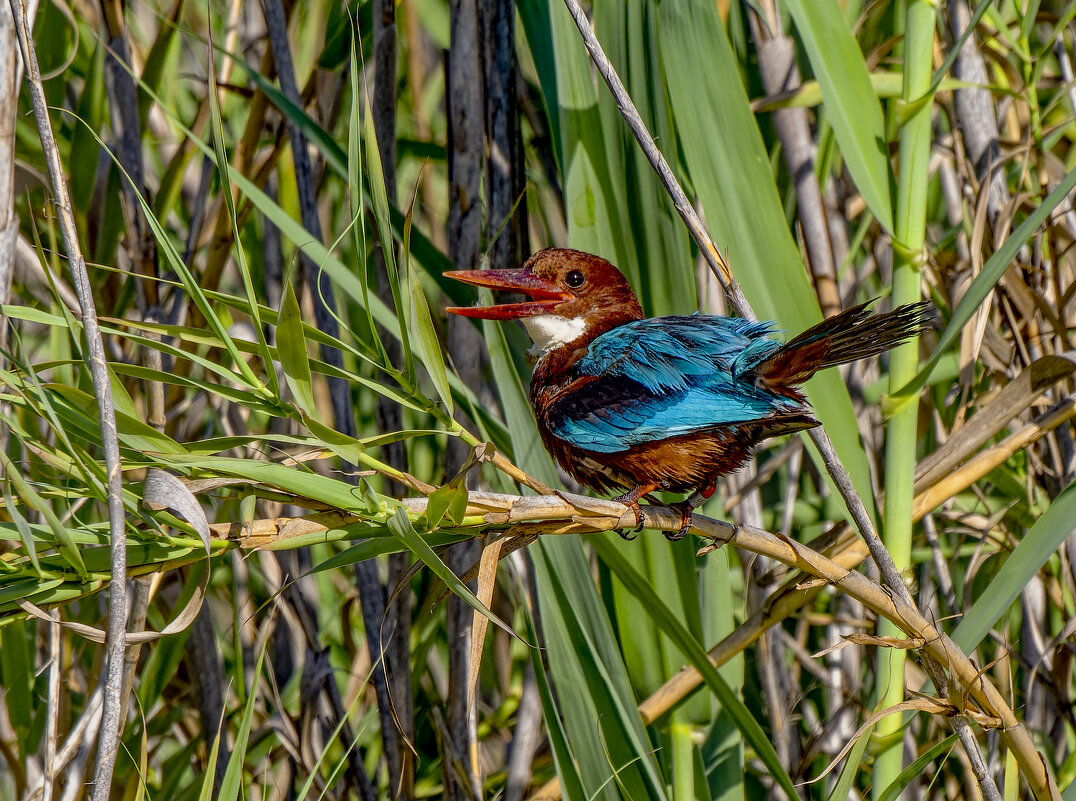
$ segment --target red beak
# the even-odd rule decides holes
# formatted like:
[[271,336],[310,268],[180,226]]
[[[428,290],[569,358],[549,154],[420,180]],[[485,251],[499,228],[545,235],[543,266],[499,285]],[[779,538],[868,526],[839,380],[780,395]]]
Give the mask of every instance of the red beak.
[[555,306],[574,297],[572,294],[524,269],[507,270],[445,271],[443,275],[474,286],[525,293],[533,300],[526,302],[501,304],[485,307],[448,307],[446,311],[466,317],[501,320],[535,316],[552,312]]

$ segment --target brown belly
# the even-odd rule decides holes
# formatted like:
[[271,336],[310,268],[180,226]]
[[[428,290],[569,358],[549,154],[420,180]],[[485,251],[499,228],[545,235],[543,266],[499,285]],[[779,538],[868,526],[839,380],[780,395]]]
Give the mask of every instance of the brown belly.
[[625,451],[612,453],[597,453],[575,448],[554,436],[542,434],[547,448],[562,467],[579,482],[595,490],[626,488],[650,484],[677,493],[687,493],[714,484],[718,478],[742,467],[750,457],[753,450],[761,441],[772,436],[813,427],[818,422],[806,415],[781,421],[781,425],[751,424],[713,430],[689,436],[677,437],[636,445]]

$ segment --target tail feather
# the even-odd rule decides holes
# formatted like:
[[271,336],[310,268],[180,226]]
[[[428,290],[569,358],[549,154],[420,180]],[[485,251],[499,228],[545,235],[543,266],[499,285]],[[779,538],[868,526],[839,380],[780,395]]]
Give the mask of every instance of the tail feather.
[[778,392],[808,380],[817,370],[881,354],[898,344],[931,328],[934,312],[931,303],[924,302],[903,305],[884,314],[871,314],[867,308],[871,303],[860,304],[825,320],[791,340],[755,368],[756,379]]

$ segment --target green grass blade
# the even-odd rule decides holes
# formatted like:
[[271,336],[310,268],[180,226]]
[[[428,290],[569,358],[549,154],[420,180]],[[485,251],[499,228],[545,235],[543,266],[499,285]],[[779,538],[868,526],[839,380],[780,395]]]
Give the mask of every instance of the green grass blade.
[[[233,236],[232,248],[238,273],[247,299],[247,305],[244,311],[251,316],[266,372],[266,377],[270,394],[276,396],[279,392],[276,373],[272,368],[268,351],[269,347],[259,315],[259,306],[253,280],[247,261],[239,228],[236,209],[227,167],[229,163],[225,143],[225,137],[216,83],[215,64],[210,47],[209,67],[206,72],[208,83],[208,93],[213,146],[217,157],[216,162]],[[244,365],[236,365],[242,370]]]
[[230,757],[221,785],[217,801],[237,801],[241,790],[245,785],[243,774],[244,762],[247,756],[248,743],[255,709],[257,707],[258,693],[263,664],[269,639],[267,636],[262,636],[249,690],[247,694],[242,714]]
[[[906,787],[914,780],[922,775],[927,766],[944,753],[951,752],[957,741],[958,735],[954,733],[932,746],[899,774],[896,780],[887,787],[879,797],[879,801],[895,801]],[[852,761],[851,755],[848,762]],[[937,769],[940,771],[940,764]]]
[[1054,554],[1076,528],[1076,482],[1068,486],[1054,500],[1046,511],[1029,530],[990,583],[989,592],[984,593],[964,616],[952,635],[953,641],[967,654],[971,654],[993,626],[1004,614],[1032,578]]
[[402,296],[401,280],[396,262],[387,193],[369,98],[367,96],[365,110],[365,133],[363,137],[372,211],[377,228],[397,319],[401,322],[399,329],[407,375],[413,378],[415,374],[407,323],[407,309]]
[[[534,648],[529,651],[543,710],[543,718],[561,787],[562,795],[568,801],[587,798],[582,779],[572,753],[566,732],[548,678],[548,670],[543,661],[542,649]],[[525,616],[528,628],[528,635],[533,643],[538,641],[530,611],[528,607]]]
[[652,617],[664,633],[673,641],[684,656],[700,673],[721,704],[724,711],[730,715],[748,743],[753,747],[771,775],[791,798],[797,797],[795,786],[782,765],[764,730],[739,697],[720,675],[695,637],[677,618],[675,614],[644,577],[635,570],[628,561],[605,536],[592,536],[587,538],[602,561],[611,568],[621,582],[639,598],[648,615]]
[[281,299],[281,308],[277,324],[277,351],[287,384],[300,408],[308,415],[316,416],[316,402],[314,398],[311,379],[310,362],[304,335],[300,308],[292,284],[289,280],[284,287]]
[[634,799],[660,798],[666,796],[651,745],[640,720],[624,665],[578,538],[543,537],[532,551],[539,590],[539,602],[546,657],[568,739],[590,798],[617,798],[612,781],[613,774],[628,789],[624,796]]
[[874,726],[870,726],[858,738],[849,753],[841,770],[836,783],[827,797],[827,801],[846,801],[855,784],[855,780],[863,764],[863,758],[870,741]]
[[893,232],[893,213],[891,200],[889,161],[882,110],[871,82],[864,58],[838,3],[833,0],[787,0],[786,5],[793,18],[821,89],[824,107],[829,116],[841,155],[855,184],[871,212],[887,231]]
[[388,522],[389,528],[402,544],[426,565],[448,588],[476,611],[480,613],[507,633],[516,636],[514,631],[473,594],[464,582],[449,569],[412,525],[403,507],[397,509]]
[[453,402],[442,348],[435,329],[426,297],[417,271],[410,256],[410,243],[412,224],[413,199],[406,218],[404,229],[403,256],[409,302],[409,313],[410,337],[419,360],[428,372],[438,395],[447,408],[449,415],[453,414]]
[[83,581],[87,579],[87,570],[80,551],[70,534],[52,508],[25,479],[22,472],[10,459],[4,450],[0,450],[0,465],[18,494],[26,505],[44,517],[55,538],[55,544],[59,553]]

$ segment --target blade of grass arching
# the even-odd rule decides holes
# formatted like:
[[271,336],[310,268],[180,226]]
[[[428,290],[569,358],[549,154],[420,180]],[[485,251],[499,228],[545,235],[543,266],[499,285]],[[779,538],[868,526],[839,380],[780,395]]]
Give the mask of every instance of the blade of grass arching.
[[[493,321],[483,321],[482,328],[491,363],[491,370],[501,403],[512,445],[512,451],[515,463],[531,475],[550,486],[556,486],[559,482],[557,471],[543,445],[523,386],[511,358],[501,325]],[[492,295],[486,289],[480,296],[482,303],[487,304],[492,303]]]
[[[92,405],[93,395],[75,387],[59,384],[53,384],[46,387],[52,394],[51,401],[64,423],[77,428],[77,432],[92,442],[99,442],[99,420],[87,411]],[[187,452],[185,448],[163,433],[143,422],[141,418],[124,412],[117,412],[116,416],[118,437],[122,446],[140,452],[182,454]]]
[[232,226],[233,243],[232,250],[247,300],[246,313],[251,316],[252,324],[260,348],[270,394],[276,397],[279,393],[278,379],[268,353],[268,344],[259,315],[257,296],[240,235],[233,193],[226,166],[229,162],[225,146],[224,131],[216,83],[216,69],[211,47],[208,51],[209,63],[206,73],[208,82],[208,95],[212,136],[222,194],[226,203],[228,216]]
[[[174,270],[179,277],[188,295],[210,327],[224,345],[234,362],[239,375],[233,375],[232,380],[245,384],[258,391],[264,390],[264,386],[240,355],[231,337],[208,301],[198,282],[190,272],[164,228],[154,214],[152,209],[137,189],[132,179],[115,156],[112,156],[113,163],[130,185],[156,240],[160,253],[164,254],[170,268]],[[95,132],[91,132],[99,147],[107,149],[101,139]],[[86,126],[85,121],[76,118],[78,125]],[[206,145],[205,152],[213,154]]]
[[8,484],[3,484],[3,498],[6,511],[10,517],[18,533],[24,549],[30,560],[35,571],[41,579],[45,578],[38,559],[33,535],[28,522],[19,511],[10,492]]
[[406,374],[414,382],[415,372],[408,332],[408,311],[403,301],[401,279],[396,262],[391,227],[387,194],[370,104],[370,99],[367,95],[365,107],[365,134],[364,138],[367,172],[371,197],[371,206],[385,263],[385,267],[397,318],[400,322],[399,335],[406,367]]
[[889,163],[882,110],[871,83],[865,60],[856,40],[837,3],[827,1],[787,0],[786,6],[791,14],[822,92],[823,104],[830,120],[842,157],[852,179],[871,212],[887,231],[893,232],[893,216],[891,200]]
[[[390,540],[382,537],[378,539],[371,539],[346,548],[312,567],[305,575],[310,575],[351,566],[356,563],[379,556],[408,551],[407,547],[396,539]],[[427,533],[423,538],[433,549],[463,541],[473,538],[473,532],[463,533],[446,532]],[[357,524],[347,526],[348,536],[344,539],[354,539],[371,536],[369,532],[384,528],[383,524]],[[476,518],[471,522],[480,526],[482,521]]]
[[[311,323],[303,322],[304,337],[310,342],[341,350],[352,356],[357,360],[376,368],[381,368],[381,364],[374,357],[363,340],[345,340],[322,331]],[[220,348],[220,343],[200,330],[189,327],[139,323],[135,325],[126,324],[128,328],[155,331],[187,342],[205,344]],[[216,303],[242,311],[245,307],[245,301],[225,293],[208,291],[207,296]],[[258,308],[264,323],[275,326],[278,321],[278,311],[263,305]],[[237,345],[245,352],[255,352],[253,344],[238,341]],[[105,318],[112,322],[123,322]]]
[[827,801],[846,801],[854,786],[857,775],[862,765],[863,757],[870,742],[873,726],[871,726],[859,737],[849,752],[838,776],[837,781],[827,797]]
[[[78,479],[85,482],[103,498],[107,493],[105,487],[96,481],[90,463],[78,457],[67,428],[64,424],[62,404],[56,396],[57,392],[69,387],[65,384],[59,383],[43,384],[38,372],[46,367],[31,365],[25,361],[21,364],[15,363],[20,371],[19,375],[0,369],[4,384],[19,395],[19,400],[29,406],[40,420],[52,429],[50,433],[65,452],[71,456],[72,466],[78,473]],[[99,442],[101,438],[99,417],[88,412],[95,407],[94,394],[75,389],[85,396],[85,406],[74,410],[74,417],[80,418],[89,424],[89,428],[83,427],[84,436],[92,442]],[[118,425],[120,419],[130,407],[129,398],[110,371],[106,368],[113,395],[113,413]],[[12,427],[12,431],[26,443],[32,442],[20,430]],[[39,446],[34,446],[41,456],[45,450]],[[22,345],[19,341],[19,355],[22,356]],[[82,330],[77,326],[69,330]],[[87,386],[84,375],[82,385]]]
[[[348,710],[340,718],[331,734],[326,740],[309,772],[306,780],[295,797],[295,801],[304,801],[318,776],[321,765],[328,753],[332,744],[336,741],[345,725],[351,719],[364,695],[362,691],[367,685],[370,677],[367,677]],[[347,763],[348,753],[357,745],[358,739],[353,737],[350,743],[338,760],[336,768],[333,772],[334,777]],[[335,786],[331,782],[329,786]]]
[[388,519],[388,526],[393,535],[410,551],[428,567],[448,588],[476,611],[510,635],[517,636],[513,629],[476,597],[467,586],[437,555],[426,541],[416,530],[409,519],[405,510],[401,507]]
[[970,17],[969,22],[959,39],[950,47],[946,58],[934,73],[928,92],[932,94],[939,88],[958,57],[966,41],[975,31],[981,18],[989,7],[993,5],[993,0],[980,0]]
[[[733,272],[760,319],[776,319],[789,333],[796,334],[821,320],[817,300],[787,225],[763,143],[739,76],[739,68],[714,5],[704,0],[683,0],[659,5],[661,48],[672,111],[686,166],[719,246],[726,247]],[[872,497],[867,460],[861,445],[848,390],[835,370],[822,371],[805,385],[806,392],[860,493],[866,500]]]
[[[1009,788],[1014,785],[1019,788],[1018,774],[1017,770],[1012,772],[1007,772],[1005,785],[1006,789],[1006,801],[1011,798],[1015,801],[1018,796],[1009,794]],[[1068,784],[1062,794],[1062,801],[1076,801],[1076,778]],[[1009,782],[1010,774],[1016,781]],[[1020,792],[1017,788],[1014,792]]]
[[952,640],[969,656],[992,628],[1005,614],[1031,579],[1054,554],[1076,528],[1076,483],[1072,483],[1062,491],[1028,531],[989,584],[989,591],[978,598],[964,615],[952,635]]
[[379,335],[369,301],[369,279],[367,253],[366,220],[363,188],[362,123],[362,108],[360,100],[363,95],[359,78],[358,65],[360,61],[356,48],[356,38],[353,34],[350,38],[349,82],[351,94],[351,103],[348,122],[348,131],[346,175],[353,244],[356,256],[356,269],[362,296],[362,307],[366,316],[368,330],[382,366],[388,366],[389,358]]
[[[582,780],[569,743],[551,687],[541,648],[531,648],[529,652],[542,705],[543,717],[560,784],[562,797],[569,800],[587,798]],[[525,605],[524,610],[528,636],[531,642],[538,642],[530,605]]]
[[218,759],[222,727],[218,727],[217,734],[213,739],[211,748],[206,765],[206,768],[198,798],[198,801],[212,801],[213,796],[214,778],[216,774],[216,764]]
[[720,702],[723,709],[732,719],[766,766],[770,774],[792,798],[797,797],[795,786],[781,764],[773,747],[762,727],[713,665],[695,636],[680,622],[674,612],[657,593],[651,583],[635,570],[606,537],[592,535],[587,538],[599,557],[640,600],[647,613],[674,643],[685,659],[697,669]]
[[0,448],[0,465],[14,487],[15,492],[19,495],[26,506],[38,513],[45,519],[55,538],[55,546],[62,557],[75,571],[82,580],[88,579],[87,571],[79,549],[49,503],[45,501],[27,481],[19,467],[14,464],[4,451]]
[[925,364],[914,377],[890,395],[894,403],[901,403],[912,397],[918,396],[918,392],[927,382],[942,356],[960,337],[961,332],[980,305],[991,293],[1020,250],[1036,233],[1061,202],[1065,200],[1076,187],[1076,169],[1067,174],[1042,202],[1016,229],[987,261],[961,298],[930,357]]
[[312,387],[309,355],[308,355],[301,317],[301,311],[291,281],[286,281],[281,297],[281,308],[277,324],[277,344],[276,348],[287,385],[300,408],[308,415],[317,416],[317,409]]
[[[921,300],[921,272],[926,230],[926,213],[929,187],[928,164],[930,154],[932,101],[916,105],[899,128],[899,163],[893,233],[893,279],[892,302],[894,306]],[[898,571],[905,571],[911,566],[914,484],[919,404],[910,402],[893,412],[886,429],[885,492],[886,498],[882,539]],[[905,7],[904,52],[904,85],[901,101],[892,104],[895,114],[911,107],[928,93],[931,77],[936,11],[930,0],[910,0]],[[876,756],[872,778],[872,799],[876,799],[903,771],[902,715],[888,715],[876,724],[876,737],[885,745]],[[878,655],[878,682],[874,704],[881,708],[892,707],[904,701],[905,649],[885,649]],[[918,362],[918,337],[897,345],[890,353],[890,389],[895,390],[914,378]],[[902,637],[900,629],[885,619],[878,624],[878,636]],[[907,596],[907,590],[902,586],[889,588]]]
[[230,757],[217,797],[218,801],[237,801],[243,782],[243,768],[247,755],[249,738],[255,709],[257,705],[258,691],[265,654],[269,639],[265,632],[261,632],[258,654],[252,676],[251,685],[247,693],[242,714]]
[[[958,735],[954,733],[935,744],[909,765],[897,778],[892,784],[887,786],[878,801],[895,801],[909,784],[918,777],[922,775],[927,766],[944,754],[946,759],[956,745]],[[935,776],[941,775],[940,764],[935,769]]]
[[617,798],[610,776],[616,771],[627,790],[624,797],[640,799],[665,797],[664,789],[650,745],[637,712],[620,655],[578,539],[573,537],[543,537],[531,552],[534,559],[546,659],[568,740],[589,798]]
[[[353,486],[345,482],[295,467],[273,462],[227,457],[200,455],[165,454],[160,457],[161,464],[182,472],[193,469],[202,470],[211,475],[224,475],[246,480],[253,484],[290,493],[302,498],[320,502],[332,507],[364,515],[369,514],[368,506]],[[389,532],[383,530],[379,536],[389,536]]]
[[[134,333],[130,330],[102,325],[102,330],[121,336],[125,341],[151,347],[176,358],[192,361],[211,375],[215,375],[224,381],[237,381],[236,373],[224,366],[195,352],[178,348],[165,342],[158,342],[157,340]],[[263,393],[239,390],[244,398],[248,398],[253,405],[261,405],[267,401]],[[236,353],[240,354],[252,347],[252,343],[245,342],[241,344],[233,340],[231,343]],[[230,350],[227,345],[216,338],[213,342],[226,351]],[[232,388],[220,389],[224,393]]]
[[114,363],[110,366],[117,376],[124,376],[141,380],[150,380],[189,388],[211,396],[215,395],[231,403],[243,406],[249,411],[255,411],[273,416],[281,416],[282,410],[275,404],[267,404],[249,392],[223,385],[217,382],[182,376],[172,372],[154,370],[133,364]]
[[442,348],[434,327],[427,300],[417,271],[410,256],[410,245],[412,225],[412,215],[415,197],[413,196],[406,217],[402,249],[403,265],[409,299],[409,322],[411,329],[410,335],[419,359],[429,375],[440,399],[445,405],[449,415],[453,415],[453,403]]

